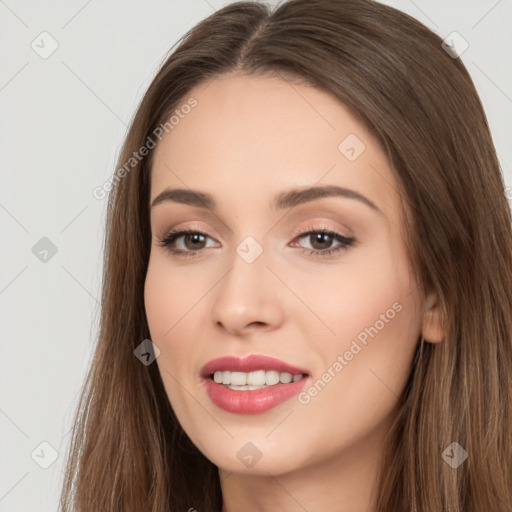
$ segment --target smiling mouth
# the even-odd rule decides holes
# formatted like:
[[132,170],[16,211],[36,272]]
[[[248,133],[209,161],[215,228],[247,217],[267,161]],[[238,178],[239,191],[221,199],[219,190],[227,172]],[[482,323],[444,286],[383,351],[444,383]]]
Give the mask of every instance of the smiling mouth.
[[307,376],[307,374],[301,373],[294,374],[287,372],[281,372],[274,370],[262,370],[248,372],[224,371],[220,370],[216,371],[210,375],[210,379],[228,389],[240,391],[246,391],[262,389],[280,384],[288,384],[298,381]]
[[262,413],[271,409],[290,399],[301,391],[312,376],[306,368],[292,365],[284,361],[261,354],[247,354],[242,356],[238,355],[223,356],[210,361],[201,368],[200,374],[205,385],[205,391],[212,402],[218,407],[228,412],[238,414],[255,414]]

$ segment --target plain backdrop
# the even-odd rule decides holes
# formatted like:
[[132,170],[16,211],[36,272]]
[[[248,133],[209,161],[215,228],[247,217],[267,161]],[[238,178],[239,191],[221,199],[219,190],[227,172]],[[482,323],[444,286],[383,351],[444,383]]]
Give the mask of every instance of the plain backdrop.
[[[106,200],[98,200],[91,194],[94,187],[100,186],[111,176],[128,125],[141,98],[167,52],[189,28],[227,3],[215,0],[121,1],[76,0],[42,2],[14,0],[0,0],[0,163],[1,177],[0,200],[1,243],[0,292],[1,335],[0,400],[0,512],[56,511],[71,420],[97,335]],[[512,30],[512,0],[494,0],[405,0],[382,2],[398,8],[418,19],[444,38],[456,30],[470,45],[460,58],[466,64],[484,104],[507,184],[512,186]]]

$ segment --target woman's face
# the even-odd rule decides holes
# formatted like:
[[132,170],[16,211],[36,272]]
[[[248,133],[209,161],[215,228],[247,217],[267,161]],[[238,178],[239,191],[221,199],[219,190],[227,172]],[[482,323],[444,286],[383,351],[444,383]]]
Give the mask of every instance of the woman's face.
[[[193,90],[183,103],[193,97],[198,103],[192,108],[183,108],[155,150],[151,181],[151,217],[152,245],[145,286],[145,304],[152,342],[161,350],[157,362],[169,399],[180,423],[197,447],[218,467],[233,472],[277,475],[335,461],[354,461],[378,452],[395,406],[408,378],[416,344],[422,329],[423,307],[401,234],[398,187],[384,153],[371,133],[335,98],[315,88],[269,77],[244,77],[231,73]],[[162,245],[170,230],[201,232],[175,235]],[[208,195],[207,202],[194,194]]]

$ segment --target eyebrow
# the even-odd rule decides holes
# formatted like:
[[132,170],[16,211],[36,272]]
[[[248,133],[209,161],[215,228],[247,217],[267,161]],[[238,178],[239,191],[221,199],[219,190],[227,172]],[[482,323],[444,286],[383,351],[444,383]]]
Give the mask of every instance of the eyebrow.
[[[282,209],[294,207],[294,206],[327,197],[338,197],[358,200],[372,209],[378,212],[382,213],[380,209],[368,198],[356,191],[342,187],[331,185],[324,186],[316,186],[300,189],[294,189],[281,193],[276,196],[271,204],[271,209]],[[189,189],[176,189],[166,188],[152,201],[151,208],[168,201],[217,211],[217,203],[211,194]]]

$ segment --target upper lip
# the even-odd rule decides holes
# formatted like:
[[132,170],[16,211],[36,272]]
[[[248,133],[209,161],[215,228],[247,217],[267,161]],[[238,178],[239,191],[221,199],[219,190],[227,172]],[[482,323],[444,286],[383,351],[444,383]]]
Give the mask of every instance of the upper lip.
[[230,371],[249,372],[259,370],[271,370],[290,373],[293,375],[302,374],[310,374],[307,370],[289,364],[281,360],[267,356],[250,354],[245,356],[223,356],[210,361],[203,366],[200,373],[203,378],[207,378],[217,371]]

